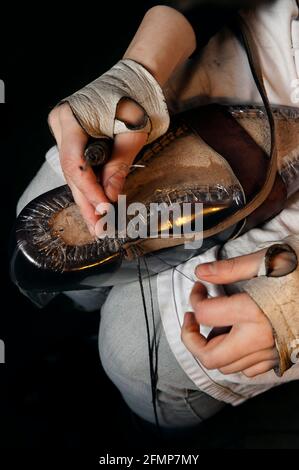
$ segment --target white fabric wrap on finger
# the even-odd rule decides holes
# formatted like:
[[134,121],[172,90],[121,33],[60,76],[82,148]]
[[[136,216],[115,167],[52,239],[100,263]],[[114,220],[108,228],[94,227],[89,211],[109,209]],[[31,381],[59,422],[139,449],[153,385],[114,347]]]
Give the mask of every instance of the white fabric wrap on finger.
[[154,77],[141,64],[129,59],[124,59],[115,64],[111,69],[83,88],[61,101],[60,103],[68,102],[75,116],[87,134],[95,138],[106,136],[113,138],[114,134],[125,132],[138,130],[138,128],[127,127],[124,123],[115,119],[116,109],[119,102],[122,98],[128,98],[133,100],[143,108],[150,124],[147,128],[143,122],[139,130],[145,130],[149,133],[147,144],[155,140],[166,132],[169,126],[170,119],[165,99],[161,87]]
[[[281,375],[299,360],[299,268],[298,264],[299,254],[299,235],[293,235],[288,237],[281,242],[271,243],[262,262],[258,277],[254,278],[243,285],[243,290],[247,292],[250,296],[262,310],[272,324],[275,341],[279,356],[279,367],[276,371],[277,375]],[[289,259],[289,269],[285,272],[289,273],[278,277],[272,277],[274,274],[269,273],[269,266],[277,254],[284,252],[294,255]],[[263,244],[259,249],[267,247]]]

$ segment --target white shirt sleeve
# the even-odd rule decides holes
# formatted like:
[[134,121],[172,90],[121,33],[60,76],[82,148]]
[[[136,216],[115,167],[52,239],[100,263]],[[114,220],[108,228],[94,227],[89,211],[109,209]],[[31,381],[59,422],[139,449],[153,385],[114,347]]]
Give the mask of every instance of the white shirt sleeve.
[[[180,68],[168,83],[165,91],[171,107],[181,111],[191,105],[214,101],[227,104],[260,104],[261,100],[253,79],[245,52],[242,46],[230,29],[224,28],[210,40],[195,64],[187,63]],[[264,76],[264,80],[269,100],[273,104],[289,106],[298,106],[299,100],[299,9],[297,0],[279,0],[273,3],[257,7],[242,14],[252,33],[257,43]]]

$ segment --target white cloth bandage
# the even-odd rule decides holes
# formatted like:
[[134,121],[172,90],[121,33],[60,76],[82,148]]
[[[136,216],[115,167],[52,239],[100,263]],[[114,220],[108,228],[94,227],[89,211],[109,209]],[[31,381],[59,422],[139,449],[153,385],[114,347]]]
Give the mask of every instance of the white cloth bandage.
[[[168,128],[170,120],[166,103],[161,87],[156,80],[141,64],[129,59],[121,60],[109,70],[97,79],[78,91],[61,101],[68,102],[75,116],[87,134],[95,138],[106,136],[113,138],[115,134],[126,132],[138,132],[145,131],[149,133],[147,144],[155,140],[166,132]],[[133,100],[143,108],[148,118],[141,126],[137,127],[126,126],[126,124],[115,119],[116,109],[119,102],[122,98],[128,98]]]
[[[274,333],[276,346],[279,354],[279,375],[281,375],[299,359],[294,352],[299,350],[299,317],[298,313],[299,299],[299,267],[297,261],[299,258],[299,235],[292,235],[283,240],[280,244],[272,243],[263,260],[259,272],[259,276],[246,282],[243,286],[243,290],[249,294],[250,296],[262,310],[271,323]],[[284,251],[290,255],[288,262],[289,266],[287,270],[288,274],[274,277],[269,273],[269,257],[272,257],[276,250],[278,250],[281,246],[280,254]],[[267,276],[261,274],[268,272]]]

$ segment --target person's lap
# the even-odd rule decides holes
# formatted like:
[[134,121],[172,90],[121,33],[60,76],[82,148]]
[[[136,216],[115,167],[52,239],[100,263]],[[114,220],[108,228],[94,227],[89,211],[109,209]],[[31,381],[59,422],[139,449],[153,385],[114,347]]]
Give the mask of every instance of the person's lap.
[[[135,282],[124,285],[115,286],[111,291],[101,311],[101,320],[99,338],[99,349],[102,364],[107,374],[121,392],[126,403],[136,414],[150,422],[154,422],[154,415],[152,401],[146,325],[139,282]],[[152,277],[151,282],[154,316],[158,347],[158,359],[157,363],[158,375],[157,389],[158,405],[158,414],[160,425],[167,427],[179,427],[195,425],[213,415],[223,407],[224,403],[216,400],[198,389],[186,374],[178,363],[169,346],[162,325],[157,300],[157,277]],[[153,337],[152,316],[150,298],[149,280],[143,280],[151,337]]]
[[[113,287],[102,309],[99,337],[99,350],[102,363],[107,374],[121,392],[125,401],[136,414],[149,421],[154,423],[154,414],[152,402],[146,326],[139,283],[134,282]],[[186,374],[178,363],[169,346],[164,332],[160,316],[157,299],[157,277],[152,277],[151,281],[158,346],[158,380],[157,389],[159,421],[162,426],[173,427],[181,427],[197,425],[203,420],[214,414],[223,407],[224,403],[218,401],[199,390]],[[17,213],[21,211],[26,204],[39,195],[65,183],[61,170],[57,173],[47,160],[26,189],[18,202]],[[82,309],[93,310],[101,306],[102,300],[101,292],[97,293],[97,288],[90,292],[90,301],[86,298],[88,291],[69,292],[65,294],[73,298],[78,305],[82,304]],[[149,317],[151,312],[148,281],[144,280],[144,285]],[[150,316],[149,321],[152,336],[152,322]],[[55,153],[55,149],[51,149],[50,156]]]

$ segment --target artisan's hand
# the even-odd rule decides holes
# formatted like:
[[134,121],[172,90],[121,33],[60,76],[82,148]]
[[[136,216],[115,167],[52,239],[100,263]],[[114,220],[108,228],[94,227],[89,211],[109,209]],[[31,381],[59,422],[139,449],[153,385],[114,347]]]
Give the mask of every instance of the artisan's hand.
[[[129,167],[138,153],[147,141],[148,133],[130,133],[120,134],[115,137],[112,157],[102,171],[101,185],[97,183],[96,177],[90,168],[83,172],[80,168],[83,164],[83,154],[87,143],[88,137],[76,120],[68,104],[64,104],[51,111],[49,118],[49,123],[56,139],[60,154],[62,169],[75,199],[90,230],[94,235],[94,227],[99,217],[95,212],[95,208],[102,202],[115,201],[123,186]],[[162,87],[176,68],[184,62],[195,49],[196,43],[194,31],[184,15],[172,8],[163,5],[153,7],[147,12],[127,50],[124,55],[124,59],[129,59],[144,66]],[[116,112],[116,118],[134,126],[139,125],[144,119],[143,109],[134,101],[126,99],[119,101]]]
[[[115,201],[123,186],[127,170],[138,153],[147,141],[149,135],[145,133],[130,133],[120,134],[115,137],[112,158],[105,166],[102,173],[101,186],[97,182],[95,176],[90,168],[83,172],[79,169],[83,162],[83,153],[87,143],[88,137],[74,117],[68,104],[64,104],[51,111],[49,118],[49,123],[56,139],[60,154],[62,168],[75,200],[92,233],[99,216],[95,214],[95,208],[102,202]],[[144,66],[162,87],[176,68],[184,62],[195,49],[196,43],[194,31],[184,15],[172,8],[158,5],[148,11],[124,55],[124,59],[130,59]],[[143,109],[133,101],[127,99],[121,101],[118,105],[116,115],[118,119],[134,126],[140,124],[143,120]]]
[[[78,123],[73,115],[70,106],[66,103],[53,109],[49,116],[49,122],[58,146],[62,168],[67,182],[71,189],[74,198],[92,234],[94,234],[94,227],[99,217],[95,210],[99,203],[104,202],[115,201],[123,186],[129,167],[133,163],[134,159],[146,142],[148,136],[147,133],[126,133],[117,135],[114,140],[113,150],[111,158],[102,171],[100,186],[93,171],[89,166],[84,172],[81,168],[84,164],[83,155],[88,140],[88,136]],[[143,118],[143,110],[134,101],[122,100],[118,105],[116,117],[121,120],[136,126]]]
[[[278,364],[278,356],[274,341],[271,324],[265,315],[247,293],[239,293],[229,296],[224,296],[208,299],[206,288],[198,281],[191,292],[190,300],[194,313],[186,312],[182,332],[182,341],[190,352],[199,359],[206,369],[218,369],[224,374],[243,372],[247,377],[252,377],[270,370]],[[227,284],[242,280],[250,279],[257,275],[260,264],[266,250],[262,250],[255,253],[226,260],[199,265],[195,271],[198,278],[215,284]],[[199,325],[204,325],[216,327],[231,327],[230,331],[218,332],[218,336],[211,335],[207,339],[199,332]]]

